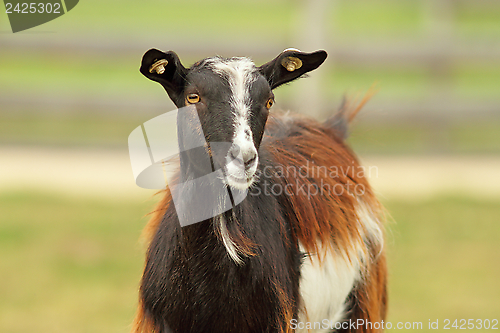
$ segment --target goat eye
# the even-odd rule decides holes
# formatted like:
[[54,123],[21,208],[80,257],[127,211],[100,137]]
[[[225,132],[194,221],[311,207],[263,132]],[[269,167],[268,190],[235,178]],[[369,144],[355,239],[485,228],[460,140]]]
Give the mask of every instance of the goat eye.
[[200,100],[200,98],[198,94],[192,93],[187,95],[186,99],[188,103],[193,104],[198,103]]
[[266,106],[267,109],[269,109],[273,106],[274,102],[273,99],[269,98],[271,99],[268,99]]

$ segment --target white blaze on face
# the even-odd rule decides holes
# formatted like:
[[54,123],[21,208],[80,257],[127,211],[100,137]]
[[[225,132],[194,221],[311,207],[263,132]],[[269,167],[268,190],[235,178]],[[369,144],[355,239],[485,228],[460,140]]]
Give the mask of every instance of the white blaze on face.
[[231,90],[230,104],[233,113],[234,135],[232,139],[233,148],[236,146],[239,150],[238,159],[246,161],[251,156],[256,156],[256,160],[246,169],[244,165],[239,163],[228,155],[226,159],[227,163],[227,180],[230,185],[240,189],[246,189],[252,184],[254,175],[257,168],[258,160],[257,152],[253,140],[253,134],[251,129],[249,120],[251,107],[250,92],[250,88],[256,77],[255,73],[257,69],[252,61],[247,58],[234,58],[228,59],[212,58],[210,63],[215,72],[227,79]]

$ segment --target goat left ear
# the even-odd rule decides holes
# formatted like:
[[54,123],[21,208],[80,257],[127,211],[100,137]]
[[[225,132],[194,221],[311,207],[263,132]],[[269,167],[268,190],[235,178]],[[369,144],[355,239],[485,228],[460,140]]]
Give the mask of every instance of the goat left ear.
[[298,78],[306,73],[311,71],[319,67],[324,62],[327,57],[327,53],[322,50],[311,53],[305,53],[295,49],[286,49],[273,60],[259,67],[259,71],[266,77],[272,89]]
[[156,49],[149,49],[144,55],[142,59],[140,70],[141,73],[148,78],[161,84],[167,92],[172,101],[179,107],[183,106],[182,92],[185,84],[185,77],[188,71],[181,63],[179,58],[175,52],[171,51],[166,52],[166,53]]

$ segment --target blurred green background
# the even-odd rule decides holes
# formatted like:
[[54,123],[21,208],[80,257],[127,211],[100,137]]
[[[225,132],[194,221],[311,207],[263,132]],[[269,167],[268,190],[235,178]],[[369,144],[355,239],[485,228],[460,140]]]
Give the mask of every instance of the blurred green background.
[[176,51],[186,66],[206,56],[250,56],[259,66],[290,46],[309,51],[324,49],[330,53],[327,62],[308,78],[276,90],[276,108],[289,109],[323,119],[336,110],[344,94],[358,99],[374,85],[378,91],[355,121],[349,140],[363,162],[379,169],[372,182],[388,212],[388,247],[390,275],[390,296],[389,321],[422,321],[426,332],[428,320],[461,319],[500,319],[500,56],[500,2],[493,0],[363,0],[117,1],[86,0],[55,21],[13,35],[5,12],[0,14],[0,332],[127,332],[134,314],[144,250],[138,238],[156,199],[152,192],[135,187],[127,152],[127,136],[137,125],[174,108],[161,87],[143,77],[138,70],[142,54],[151,47]]

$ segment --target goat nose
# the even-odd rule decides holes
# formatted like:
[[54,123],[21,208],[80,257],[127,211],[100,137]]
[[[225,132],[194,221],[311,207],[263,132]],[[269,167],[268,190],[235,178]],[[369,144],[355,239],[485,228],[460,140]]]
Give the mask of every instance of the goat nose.
[[246,168],[250,167],[256,160],[257,155],[255,151],[250,151],[246,154],[244,154],[243,160]]
[[230,149],[229,154],[229,158],[230,156],[231,160],[235,162],[244,165],[246,169],[247,168],[251,166],[255,162],[257,158],[257,153],[252,149],[251,151],[250,149],[246,150],[240,150],[240,148],[236,145],[235,145]]

